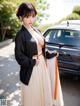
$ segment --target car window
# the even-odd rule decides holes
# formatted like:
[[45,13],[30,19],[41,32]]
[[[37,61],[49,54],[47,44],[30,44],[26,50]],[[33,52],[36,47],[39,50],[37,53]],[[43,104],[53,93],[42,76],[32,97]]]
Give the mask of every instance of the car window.
[[69,45],[76,46],[80,46],[80,31],[71,30],[63,29],[51,29],[47,31],[44,36],[45,36],[46,43],[47,42],[51,43],[55,43],[59,44],[60,42],[60,44]]
[[45,38],[46,42],[55,43],[59,43],[59,38],[61,38],[61,34],[63,32],[60,30],[55,30],[57,29],[53,30],[48,30],[45,34]]
[[64,41],[62,41],[64,44],[69,45],[76,46],[80,46],[80,32],[79,31],[71,30],[63,30]]

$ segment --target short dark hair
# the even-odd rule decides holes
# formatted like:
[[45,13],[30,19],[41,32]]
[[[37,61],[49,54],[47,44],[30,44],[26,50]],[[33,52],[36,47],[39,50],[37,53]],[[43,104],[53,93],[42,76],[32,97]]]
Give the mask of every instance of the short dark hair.
[[22,3],[19,7],[16,14],[16,15],[19,19],[21,15],[21,17],[26,17],[27,16],[28,17],[32,15],[32,16],[36,16],[37,14],[37,12],[35,8],[32,3]]

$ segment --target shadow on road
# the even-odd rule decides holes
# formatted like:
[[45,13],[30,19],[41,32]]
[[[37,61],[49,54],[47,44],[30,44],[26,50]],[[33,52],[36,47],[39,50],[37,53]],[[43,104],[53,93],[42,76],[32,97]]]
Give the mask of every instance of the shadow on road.
[[8,105],[9,106],[19,106],[20,102],[19,95],[20,97],[20,90],[19,75],[19,67],[17,63],[16,64],[16,60],[15,60],[13,55],[8,56],[10,57],[1,57],[0,55],[0,99],[7,99]]
[[75,76],[69,75],[63,75],[60,77],[61,79],[62,88],[64,101],[64,106],[80,106],[80,79],[76,79]]

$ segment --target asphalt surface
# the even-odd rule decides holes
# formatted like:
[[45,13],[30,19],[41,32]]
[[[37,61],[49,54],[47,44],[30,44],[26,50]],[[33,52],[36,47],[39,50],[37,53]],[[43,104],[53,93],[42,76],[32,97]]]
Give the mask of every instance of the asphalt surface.
[[19,72],[19,68],[18,64],[17,64],[15,59],[14,56],[14,43],[13,43],[9,44],[9,45],[2,48],[0,48],[0,99],[6,99],[7,103],[7,106],[20,106],[20,89],[19,74],[18,76]]
[[[7,101],[7,106],[20,106],[20,95],[21,97],[20,92],[21,92],[20,88],[19,73],[19,66],[16,61],[14,57],[14,42],[10,44],[9,45],[2,48],[0,48],[0,99],[6,99]],[[80,106],[80,78],[79,80],[75,80],[73,76],[62,76],[60,77],[61,79],[61,83],[63,94],[64,102],[64,106]]]
[[80,106],[80,79],[76,79],[76,77],[71,75],[64,75],[62,76],[61,77],[61,82],[63,94],[64,100],[64,106]]

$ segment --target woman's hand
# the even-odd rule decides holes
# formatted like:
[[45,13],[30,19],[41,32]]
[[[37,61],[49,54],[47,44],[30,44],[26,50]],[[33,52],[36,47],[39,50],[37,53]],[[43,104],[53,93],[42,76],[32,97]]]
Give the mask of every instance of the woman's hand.
[[51,51],[47,50],[46,53],[47,60],[48,59],[52,58],[56,56],[57,58],[59,55],[60,54],[56,51]]
[[40,61],[38,57],[36,56],[38,55],[34,55],[32,58],[36,60],[36,64],[34,65],[38,65]]

